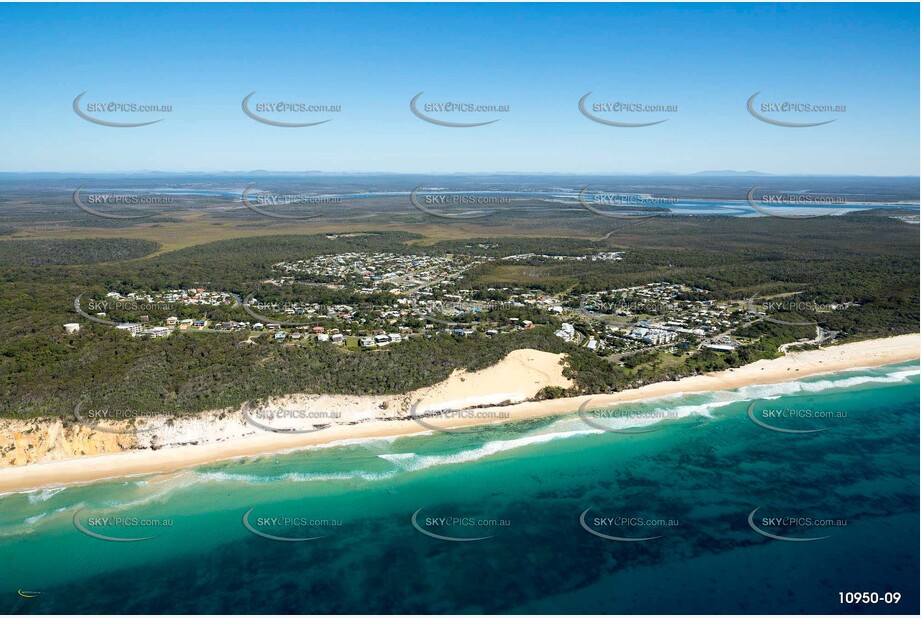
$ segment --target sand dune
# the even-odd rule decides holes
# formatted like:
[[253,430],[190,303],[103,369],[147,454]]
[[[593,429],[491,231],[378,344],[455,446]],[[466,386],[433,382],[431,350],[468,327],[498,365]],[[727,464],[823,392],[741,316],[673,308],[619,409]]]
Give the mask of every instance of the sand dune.
[[[88,482],[113,477],[169,471],[229,458],[260,455],[350,439],[406,435],[430,430],[425,423],[451,429],[504,419],[515,420],[573,413],[589,398],[596,405],[630,402],[676,394],[735,389],[745,386],[779,383],[821,373],[904,362],[919,358],[920,335],[913,334],[889,338],[857,342],[811,351],[791,353],[782,358],[761,361],[736,369],[661,383],[611,394],[542,401],[527,401],[545,386],[570,386],[562,374],[561,356],[533,350],[517,350],[490,368],[471,373],[458,371],[440,384],[405,395],[380,397],[295,395],[274,401],[273,406],[340,410],[341,421],[314,433],[292,434],[266,432],[245,424],[240,415],[224,412],[200,415],[188,421],[218,432],[219,441],[50,461],[0,469],[0,492],[20,491],[39,487]],[[410,405],[418,401],[417,413],[423,414],[438,410],[477,406],[475,413],[416,421],[408,417]],[[7,420],[2,433],[8,434],[11,422]],[[395,420],[378,420],[384,416]]]

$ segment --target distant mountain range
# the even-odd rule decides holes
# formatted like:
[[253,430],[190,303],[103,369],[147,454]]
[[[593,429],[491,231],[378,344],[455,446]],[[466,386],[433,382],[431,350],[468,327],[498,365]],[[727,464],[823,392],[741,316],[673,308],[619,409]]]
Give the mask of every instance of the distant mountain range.
[[717,176],[721,177],[732,176],[742,176],[746,177],[757,176],[774,176],[774,174],[767,173],[751,170],[746,171],[726,170],[717,170],[713,171],[702,171],[690,174],[694,176]]

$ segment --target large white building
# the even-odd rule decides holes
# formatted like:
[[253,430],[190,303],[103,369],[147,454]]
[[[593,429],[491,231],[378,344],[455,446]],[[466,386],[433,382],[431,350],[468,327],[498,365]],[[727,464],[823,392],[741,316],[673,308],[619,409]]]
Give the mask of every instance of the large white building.
[[139,323],[127,323],[123,324],[120,324],[115,327],[118,330],[126,331],[133,337],[141,333],[143,329],[143,325]]
[[659,345],[674,342],[677,338],[677,333],[667,330],[658,328],[634,327],[627,335],[628,337],[639,340],[654,345]]
[[575,336],[575,330],[573,325],[569,323],[561,323],[561,328],[554,333],[561,338],[568,342],[573,340]]

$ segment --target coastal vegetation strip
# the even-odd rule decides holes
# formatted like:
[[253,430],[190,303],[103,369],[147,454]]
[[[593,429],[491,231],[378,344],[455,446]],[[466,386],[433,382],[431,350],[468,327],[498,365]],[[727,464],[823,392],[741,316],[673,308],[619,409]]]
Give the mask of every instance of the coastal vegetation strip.
[[[4,460],[0,475],[0,492],[27,490],[46,486],[85,482],[134,474],[161,472],[237,457],[254,456],[345,440],[400,436],[428,430],[410,417],[399,417],[396,398],[360,398],[345,395],[325,396],[310,395],[303,399],[274,401],[275,405],[293,405],[300,409],[339,409],[346,419],[359,410],[378,409],[378,415],[363,422],[334,423],[318,432],[298,434],[251,431],[245,435],[232,433],[241,426],[241,416],[227,411],[215,411],[194,417],[174,419],[174,428],[163,433],[175,442],[162,444],[155,450],[122,436],[88,431],[84,425],[64,427],[60,419],[30,420],[0,419],[6,441],[18,440],[17,445],[5,444],[5,449],[15,448],[21,456],[16,461]],[[429,408],[457,404],[458,394],[475,393],[481,387],[497,404],[480,410],[485,414],[454,417],[451,427],[469,427],[498,420],[514,421],[576,413],[580,406],[590,400],[593,406],[608,406],[645,401],[680,394],[720,391],[785,382],[821,374],[894,364],[918,359],[921,337],[915,334],[846,344],[824,349],[793,353],[785,357],[757,362],[738,369],[656,383],[611,394],[539,401],[501,402],[511,384],[529,382],[522,389],[533,388],[535,372],[545,374],[546,383],[560,383],[559,358],[527,351],[514,352],[507,361],[474,374],[455,374],[448,382],[416,393]],[[45,445],[40,452],[27,448],[30,442]],[[195,440],[181,439],[193,434],[182,429],[199,431]],[[396,404],[389,409],[378,406],[386,400]],[[86,459],[81,455],[106,455]],[[462,388],[469,379],[471,390]],[[39,467],[26,464],[44,461]]]

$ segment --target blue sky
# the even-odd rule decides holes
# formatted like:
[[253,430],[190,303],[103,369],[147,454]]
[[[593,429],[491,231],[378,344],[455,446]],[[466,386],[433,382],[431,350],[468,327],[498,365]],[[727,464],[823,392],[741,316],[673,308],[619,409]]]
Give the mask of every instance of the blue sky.
[[[191,4],[0,5],[6,42],[0,48],[1,102],[6,111],[0,123],[0,171],[171,171],[270,170],[299,171],[648,173],[732,169],[782,173],[917,175],[919,171],[919,5],[877,4],[669,4],[321,4]],[[129,121],[165,118],[158,124],[136,128],[107,128],[80,119],[71,109],[73,98],[86,90],[85,100],[170,104],[173,112],[97,117]],[[500,122],[477,128],[448,128],[423,122],[410,112],[409,100],[422,90],[426,100],[509,105],[509,113],[441,115],[450,121],[501,118]],[[267,116],[288,121],[335,119],[316,127],[282,128],[256,123],[241,112],[241,99],[256,90],[254,101],[283,101],[342,105],[341,113]],[[793,129],[759,122],[746,111],[746,99],[761,90],[760,100],[847,105],[846,113],[774,114],[781,121],[838,120],[826,126]],[[678,113],[598,114],[612,120],[636,122],[669,118],[664,124],[639,128],[610,127],[590,121],[578,112],[578,99],[592,90],[591,102],[624,101],[678,106]]]

